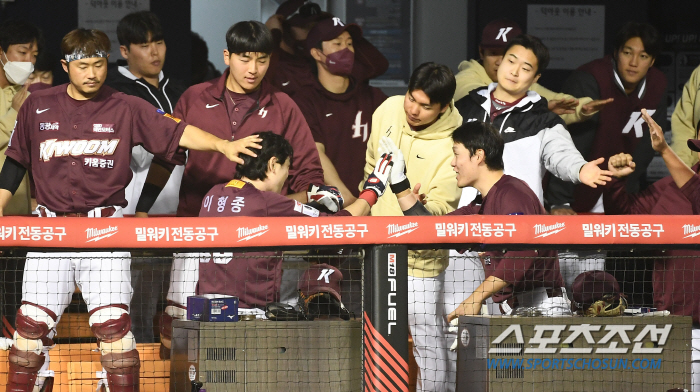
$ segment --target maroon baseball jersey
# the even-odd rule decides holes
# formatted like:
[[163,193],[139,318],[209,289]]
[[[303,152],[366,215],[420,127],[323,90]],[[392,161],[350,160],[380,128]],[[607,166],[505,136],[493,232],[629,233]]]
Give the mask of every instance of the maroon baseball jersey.
[[[235,257],[216,254],[207,263],[200,263],[200,275],[197,290],[197,294],[225,294],[239,297],[239,306],[244,308],[263,307],[269,302],[278,301],[281,278],[281,252],[245,252],[246,258],[239,254]],[[223,217],[242,216],[265,217],[314,217],[327,215],[315,209],[276,193],[261,191],[249,183],[238,180],[233,180],[227,183],[214,186],[203,198],[199,216],[206,217]],[[268,230],[265,224],[250,228],[239,227],[230,234],[242,239]],[[348,216],[347,211],[340,211],[337,216]]]
[[[632,154],[638,166],[637,172],[644,172],[654,155],[651,145],[648,127],[641,117],[641,109],[646,108],[651,111],[661,111],[660,106],[665,109],[665,92],[667,88],[667,79],[661,71],[653,67],[649,69],[646,77],[632,94],[627,95],[622,88],[612,57],[608,56],[580,66],[578,70],[592,75],[597,83],[600,99],[614,98],[613,102],[607,104],[599,111],[595,133],[588,136],[589,152],[583,151],[584,158],[589,161],[602,157],[606,159],[599,167],[607,168],[607,158],[620,152]],[[574,210],[580,212],[591,211],[602,194],[602,187],[594,188],[579,183],[575,188],[574,201],[571,205]],[[665,117],[665,110],[655,115]],[[634,177],[638,176],[635,172]]]
[[[559,288],[564,286],[562,277],[560,273],[557,252],[553,250],[528,251],[486,252],[484,269],[486,276],[494,276],[509,283],[507,287],[492,297],[495,302],[503,302],[515,294],[533,289],[538,287]],[[547,214],[537,197],[526,183],[512,176],[504,175],[501,179],[491,188],[480,207],[476,206],[476,201],[469,205],[460,208],[447,215],[463,215],[472,214],[476,211],[482,215],[543,215]]]
[[371,132],[372,115],[375,110],[387,97],[381,90],[362,83],[358,84],[353,81],[347,92],[340,94],[335,94],[328,91],[316,80],[313,85],[297,93],[294,98],[305,117],[310,128],[315,142],[323,144],[325,148],[325,153],[333,164],[346,187],[350,189],[356,198],[359,194],[358,185],[362,182],[364,174],[365,157],[368,137]]
[[[190,87],[179,99],[173,115],[216,136],[226,140],[237,140],[264,131],[271,131],[286,138],[294,149],[293,164],[283,190],[284,194],[305,191],[310,184],[323,184],[323,172],[313,138],[303,115],[295,103],[285,94],[278,91],[267,82],[263,81],[256,100],[240,119],[230,117],[230,98],[225,86],[229,72],[228,68],[222,77]],[[236,164],[230,161],[222,154],[190,150],[180,189],[180,197],[177,216],[197,216],[204,196],[213,186],[230,180],[235,174]]]
[[700,215],[700,175],[697,174],[691,178],[681,189],[682,192],[691,203],[692,207],[693,214]]
[[118,92],[107,86],[103,86],[94,98],[84,101],[73,100],[67,93],[67,84],[33,93],[21,107],[6,155],[14,159],[31,171],[36,185],[36,198],[38,203],[55,212],[84,213],[96,207],[113,206],[126,207],[125,189],[132,177],[130,166],[132,146],[142,145],[155,155],[173,164],[184,164],[185,155],[177,149],[186,123],[163,113],[144,100]]
[[[670,249],[663,253],[652,251],[650,256],[664,256],[655,260],[652,280],[654,304],[660,310],[668,310],[675,315],[692,316],[694,324],[700,325],[700,310],[698,309],[700,292],[700,251]],[[686,183],[681,190],[676,185],[670,175],[656,182],[638,194],[629,194],[626,190],[625,180],[614,180],[604,187],[603,197],[606,214],[694,215],[692,204],[682,191],[688,190],[692,187],[698,188],[697,184]],[[692,169],[698,174],[700,165],[696,164]]]

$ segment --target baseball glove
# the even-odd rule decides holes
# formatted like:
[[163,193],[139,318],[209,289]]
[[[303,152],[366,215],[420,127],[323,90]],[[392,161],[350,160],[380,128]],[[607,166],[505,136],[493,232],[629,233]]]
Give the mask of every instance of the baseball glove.
[[329,293],[323,292],[315,293],[307,296],[300,291],[298,304],[302,312],[308,320],[313,320],[316,318],[340,318],[344,320],[350,320],[350,313],[344,305]]
[[585,315],[591,317],[600,317],[621,316],[628,305],[627,301],[622,295],[619,299],[619,303],[616,304],[612,295],[606,295],[602,299],[595,302],[585,310]]

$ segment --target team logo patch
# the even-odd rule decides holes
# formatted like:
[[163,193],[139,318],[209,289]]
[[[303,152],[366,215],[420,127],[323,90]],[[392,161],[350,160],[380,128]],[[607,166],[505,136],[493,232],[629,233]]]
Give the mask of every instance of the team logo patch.
[[40,159],[44,161],[48,161],[53,157],[91,155],[113,155],[120,141],[120,139],[67,140],[48,139],[40,144]]
[[233,187],[241,189],[245,184],[245,182],[243,181],[237,180],[235,179],[231,181],[224,187]]
[[118,226],[110,226],[103,229],[92,228],[88,228],[84,231],[86,231],[87,242],[95,242],[112,236],[118,233]]
[[161,109],[159,109],[155,110],[160,114],[164,115],[163,116],[171,119],[177,123],[180,123],[182,120],[171,115],[167,113],[166,113]]
[[115,132],[114,128],[114,124],[93,124],[93,128],[92,132],[97,133],[113,133]]
[[59,129],[59,122],[57,121],[55,122],[41,122],[39,128],[40,131],[58,131]]

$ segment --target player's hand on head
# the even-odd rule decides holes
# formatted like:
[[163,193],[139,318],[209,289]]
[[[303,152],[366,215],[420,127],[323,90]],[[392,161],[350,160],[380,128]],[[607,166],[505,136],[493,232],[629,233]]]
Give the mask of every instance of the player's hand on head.
[[391,173],[389,179],[389,184],[394,185],[398,184],[407,179],[405,172],[406,172],[405,160],[402,152],[389,137],[385,136],[379,140],[379,147],[380,155],[383,153],[387,153],[391,154],[393,164]]
[[599,165],[603,163],[605,159],[601,157],[595,160],[588,162],[582,166],[579,172],[579,178],[582,183],[593,188],[597,188],[598,185],[604,185],[611,180],[612,172],[610,171],[601,169]]
[[556,99],[548,101],[548,109],[558,115],[569,114],[575,113],[575,110],[579,103],[578,99],[572,98],[566,99]]
[[633,160],[633,157],[629,154],[624,153],[620,153],[610,157],[608,161],[608,170],[611,171],[613,176],[619,178],[624,177],[630,174],[635,171],[636,164]]
[[328,185],[321,185],[319,186],[310,184],[307,193],[307,198],[309,202],[316,202],[324,206],[329,211],[334,213],[340,211],[343,207],[344,201],[341,193],[336,187]]
[[663,130],[648,113],[646,109],[641,110],[643,120],[644,119],[648,126],[650,133],[652,148],[656,151],[660,153],[667,149],[669,147],[665,139]]
[[582,115],[590,116],[601,110],[606,105],[614,101],[614,98],[607,98],[609,99],[594,100],[582,106],[581,111]]
[[393,158],[391,154],[386,152],[381,155],[379,160],[377,161],[373,172],[368,177],[363,186],[363,190],[370,190],[375,193],[377,197],[381,197],[385,192],[393,166]]
[[228,159],[239,164],[243,164],[243,160],[239,156],[239,154],[245,154],[253,157],[257,157],[256,153],[249,148],[262,149],[261,145],[258,143],[262,141],[258,135],[252,135],[247,137],[233,141],[228,142],[225,147],[224,153]]

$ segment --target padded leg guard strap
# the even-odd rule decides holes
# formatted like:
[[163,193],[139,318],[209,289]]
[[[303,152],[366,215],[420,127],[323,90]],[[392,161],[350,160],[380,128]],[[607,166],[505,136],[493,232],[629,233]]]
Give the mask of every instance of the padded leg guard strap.
[[168,305],[165,310],[160,319],[160,336],[161,342],[159,355],[162,360],[170,359],[172,332],[172,321],[175,319],[184,319],[186,315],[186,308],[182,305],[176,303],[172,301],[168,301]]
[[9,366],[7,392],[31,392],[34,387],[38,372],[44,364],[45,359],[44,355],[40,355],[29,351],[22,351],[13,346],[10,350],[8,358]]
[[110,392],[139,392],[139,376],[140,362],[138,352],[136,349],[122,353],[110,353],[106,354],[101,357],[101,363],[107,372],[107,378]]

